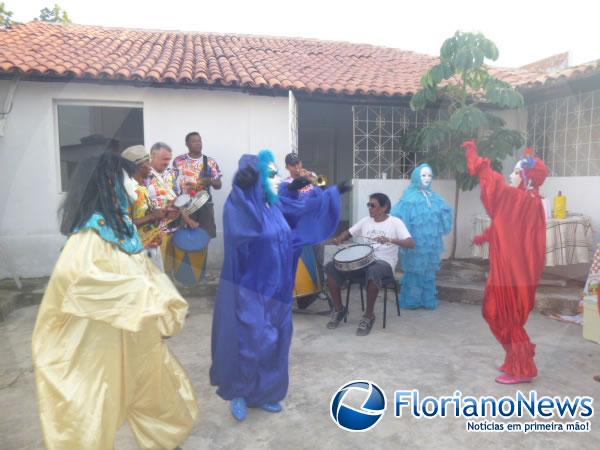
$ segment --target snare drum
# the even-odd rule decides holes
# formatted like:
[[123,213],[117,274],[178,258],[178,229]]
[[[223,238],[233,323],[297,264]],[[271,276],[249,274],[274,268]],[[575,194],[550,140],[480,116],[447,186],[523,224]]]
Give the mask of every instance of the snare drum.
[[349,272],[362,269],[374,262],[375,258],[373,250],[370,245],[360,244],[355,244],[339,250],[334,254],[333,259],[336,269],[343,272]]

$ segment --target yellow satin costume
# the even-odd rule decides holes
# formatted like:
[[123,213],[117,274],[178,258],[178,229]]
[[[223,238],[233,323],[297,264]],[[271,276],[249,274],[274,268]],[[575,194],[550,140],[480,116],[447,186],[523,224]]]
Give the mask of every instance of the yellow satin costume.
[[175,334],[182,329],[188,306],[165,274],[159,271],[144,253],[130,255],[118,249],[116,245],[103,240],[94,230],[87,229],[70,236],[55,267],[41,304],[33,335],[32,346],[41,420],[47,449],[76,450],[113,449],[116,432],[127,419],[141,449],[173,449],[186,439],[199,415],[194,389],[188,376],[161,337]]

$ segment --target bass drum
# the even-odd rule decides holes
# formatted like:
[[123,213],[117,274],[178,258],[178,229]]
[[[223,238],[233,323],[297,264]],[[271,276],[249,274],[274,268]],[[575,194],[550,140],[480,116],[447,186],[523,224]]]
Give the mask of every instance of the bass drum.
[[305,296],[315,295],[321,292],[322,288],[315,252],[312,246],[308,245],[303,247],[302,253],[299,260],[296,274],[294,292],[294,298],[307,297]]
[[205,230],[201,228],[192,229],[182,228],[175,232],[172,240],[173,246],[173,275],[176,280],[185,285],[194,285],[199,283],[203,278],[205,273],[208,249],[208,244],[211,238]]

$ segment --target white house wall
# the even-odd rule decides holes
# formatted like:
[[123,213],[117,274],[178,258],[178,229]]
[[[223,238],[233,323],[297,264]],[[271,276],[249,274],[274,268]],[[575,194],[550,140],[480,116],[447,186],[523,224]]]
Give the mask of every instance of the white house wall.
[[[214,192],[215,211],[218,235],[210,244],[209,265],[219,266],[222,261],[222,210],[240,156],[244,153],[254,153],[263,148],[271,148],[281,166],[289,146],[288,97],[254,96],[236,92],[199,90],[184,90],[97,85],[78,83],[55,83],[21,82],[14,96],[13,108],[7,120],[5,134],[0,140],[0,248],[4,261],[0,261],[0,278],[9,276],[9,269],[24,277],[49,275],[65,239],[58,232],[57,209],[64,196],[60,191],[58,141],[55,120],[54,105],[58,101],[121,102],[143,106],[144,117],[144,139],[147,147],[160,140],[172,145],[175,156],[186,152],[184,137],[188,131],[199,131],[203,138],[205,153],[218,161],[224,174],[222,190]],[[4,99],[10,82],[0,80],[0,99]]]
[[[384,193],[390,198],[392,206],[397,203],[405,189],[410,184],[410,180],[358,180],[354,179],[354,190],[352,223],[368,215],[367,204],[369,199],[369,195],[376,192]],[[479,198],[479,187],[470,192],[461,192],[459,203],[457,246],[457,257],[468,257],[471,253],[471,231],[474,216],[485,212]],[[446,200],[450,205],[454,206],[454,190],[455,182],[451,180],[434,180],[432,188]],[[448,256],[451,245],[451,232],[444,240],[446,250],[444,257]]]
[[[260,148],[272,148],[281,166],[289,146],[288,97],[265,97],[225,91],[185,90],[107,86],[78,83],[53,83],[21,82],[14,96],[13,108],[7,119],[5,134],[0,140],[0,255],[0,278],[9,276],[9,269],[23,277],[48,275],[65,240],[58,232],[57,209],[64,195],[60,191],[58,142],[54,104],[58,101],[117,102],[141,105],[144,111],[144,134],[147,147],[160,139],[173,147],[175,155],[185,153],[184,135],[193,129],[202,133],[205,153],[217,159],[224,173],[224,188],[214,194],[218,237],[210,245],[209,264],[218,267],[222,261],[222,210],[239,157],[246,152],[256,153]],[[595,231],[595,241],[600,240],[600,201],[596,201],[600,190],[600,177],[549,177],[541,192],[551,199],[561,189],[568,197],[568,210],[591,216]],[[383,192],[389,195],[394,205],[408,184],[408,180],[354,180],[355,187],[350,199],[352,204],[352,222],[367,214],[368,195],[373,192]],[[477,189],[460,194],[457,257],[471,256],[471,230],[474,216],[484,212]],[[507,111],[502,114],[510,127],[526,130],[526,112]],[[434,189],[453,205],[454,182],[447,180],[435,180]],[[0,80],[0,100],[4,99],[10,82]],[[509,173],[514,161],[506,161],[504,173]],[[448,249],[451,241],[447,237],[446,244]]]

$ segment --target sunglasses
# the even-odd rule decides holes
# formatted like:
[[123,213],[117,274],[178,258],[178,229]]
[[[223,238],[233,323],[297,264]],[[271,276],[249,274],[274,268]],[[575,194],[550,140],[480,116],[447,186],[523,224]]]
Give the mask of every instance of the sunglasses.
[[374,208],[379,207],[379,205],[375,203],[370,202],[365,205],[369,208]]

